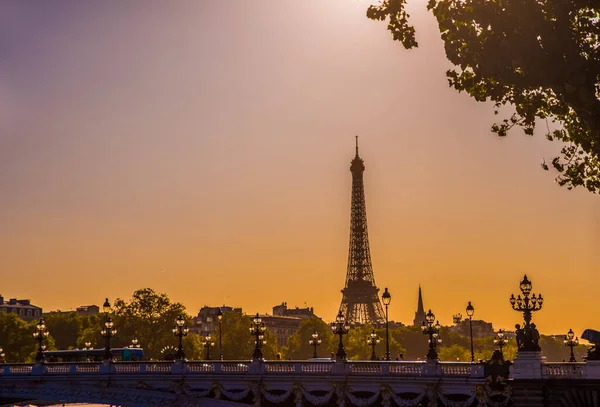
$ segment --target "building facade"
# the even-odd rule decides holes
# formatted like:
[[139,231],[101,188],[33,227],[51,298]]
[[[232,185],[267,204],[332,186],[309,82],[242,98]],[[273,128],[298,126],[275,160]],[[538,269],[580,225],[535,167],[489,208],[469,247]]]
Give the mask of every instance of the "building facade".
[[197,316],[193,319],[193,323],[190,328],[190,332],[204,335],[216,333],[218,326],[218,315],[220,310],[222,314],[232,311],[242,313],[242,308],[235,308],[224,305],[220,307],[211,307],[205,306],[201,308]]
[[26,321],[30,321],[35,320],[40,318],[42,314],[42,308],[35,306],[31,304],[30,300],[24,299],[19,300],[15,298],[10,299],[7,301],[4,300],[4,297],[0,296],[0,312],[7,313],[14,313]]
[[[472,320],[473,337],[476,338],[494,336],[495,332],[493,328],[492,323],[481,320]],[[464,336],[470,336],[469,319],[464,319],[459,322],[450,328],[450,331],[453,332],[458,333]]]
[[86,316],[99,314],[100,310],[99,306],[95,305],[85,305],[76,308],[76,311],[79,316]]

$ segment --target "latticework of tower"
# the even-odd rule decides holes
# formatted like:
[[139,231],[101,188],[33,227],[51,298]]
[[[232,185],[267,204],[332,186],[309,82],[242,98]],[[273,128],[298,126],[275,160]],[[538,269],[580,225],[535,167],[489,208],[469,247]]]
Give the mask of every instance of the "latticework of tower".
[[349,323],[364,324],[368,323],[372,324],[383,323],[386,319],[378,293],[379,291],[375,284],[369,246],[365,200],[363,174],[365,168],[363,160],[359,157],[357,140],[356,149],[356,154],[351,163],[350,169],[352,174],[352,193],[350,235],[348,263],[345,287],[342,291],[343,296],[340,307],[340,311]]

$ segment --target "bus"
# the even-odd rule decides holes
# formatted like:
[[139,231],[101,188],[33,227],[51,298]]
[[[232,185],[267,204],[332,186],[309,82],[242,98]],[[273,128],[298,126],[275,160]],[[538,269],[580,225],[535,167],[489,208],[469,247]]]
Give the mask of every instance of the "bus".
[[[46,362],[79,362],[100,361],[104,360],[105,349],[76,349],[72,350],[43,351]],[[143,348],[112,348],[111,351],[113,361],[140,361],[144,360]]]

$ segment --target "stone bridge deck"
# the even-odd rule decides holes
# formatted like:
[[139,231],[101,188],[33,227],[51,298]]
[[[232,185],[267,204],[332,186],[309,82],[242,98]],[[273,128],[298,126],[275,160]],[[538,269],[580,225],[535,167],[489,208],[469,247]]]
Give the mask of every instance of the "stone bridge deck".
[[[164,406],[199,406],[270,405],[277,404],[293,406],[416,406],[420,405],[461,407],[490,406],[511,406],[509,393],[492,392],[486,382],[483,365],[478,363],[442,362],[349,361],[345,362],[301,361],[268,361],[264,362],[224,361],[149,362],[106,362],[23,364],[8,364],[0,367],[0,398],[34,399],[61,402],[84,402],[101,403],[131,407]],[[591,379],[588,363],[542,363],[539,369],[540,379],[566,381]]]

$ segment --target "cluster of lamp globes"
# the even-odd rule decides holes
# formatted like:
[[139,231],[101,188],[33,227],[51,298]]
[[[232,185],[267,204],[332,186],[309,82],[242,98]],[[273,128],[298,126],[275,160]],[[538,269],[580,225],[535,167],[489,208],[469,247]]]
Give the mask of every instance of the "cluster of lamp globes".
[[502,347],[508,343],[508,339],[505,338],[505,333],[503,329],[499,329],[499,330],[496,335],[496,336],[493,341],[494,344],[500,347],[501,350],[502,348]]
[[41,342],[48,338],[48,334],[44,319],[40,319],[33,334],[33,336],[36,340],[40,342],[40,347],[42,351],[46,349],[46,345]]
[[249,330],[251,335],[256,335],[257,337],[257,341],[259,341],[264,345],[266,344],[266,340],[264,340],[264,332],[266,331],[266,327],[261,318],[260,318],[258,312],[254,318],[253,317],[253,322],[250,326]]
[[176,336],[187,336],[189,329],[187,325],[185,324],[185,320],[181,314],[177,317],[176,322],[172,329],[173,334]]
[[104,337],[111,337],[117,335],[117,330],[115,326],[114,328],[114,323],[109,316],[107,318],[104,324],[105,327],[102,329],[101,334]]
[[533,294],[530,298],[529,295],[532,289],[532,283],[525,274],[524,278],[520,284],[520,288],[523,294],[523,299],[520,294],[515,298],[513,293],[511,294],[510,301],[512,308],[519,311],[524,311],[528,310],[535,311],[541,309],[544,301],[542,294],[537,295]]
[[[434,315],[430,309],[426,315],[426,320],[422,322],[421,329],[424,334],[428,334],[431,330],[431,335],[435,344],[443,342],[439,337],[439,331],[441,328],[440,322],[435,320],[435,315]],[[431,343],[431,338],[428,342]]]

